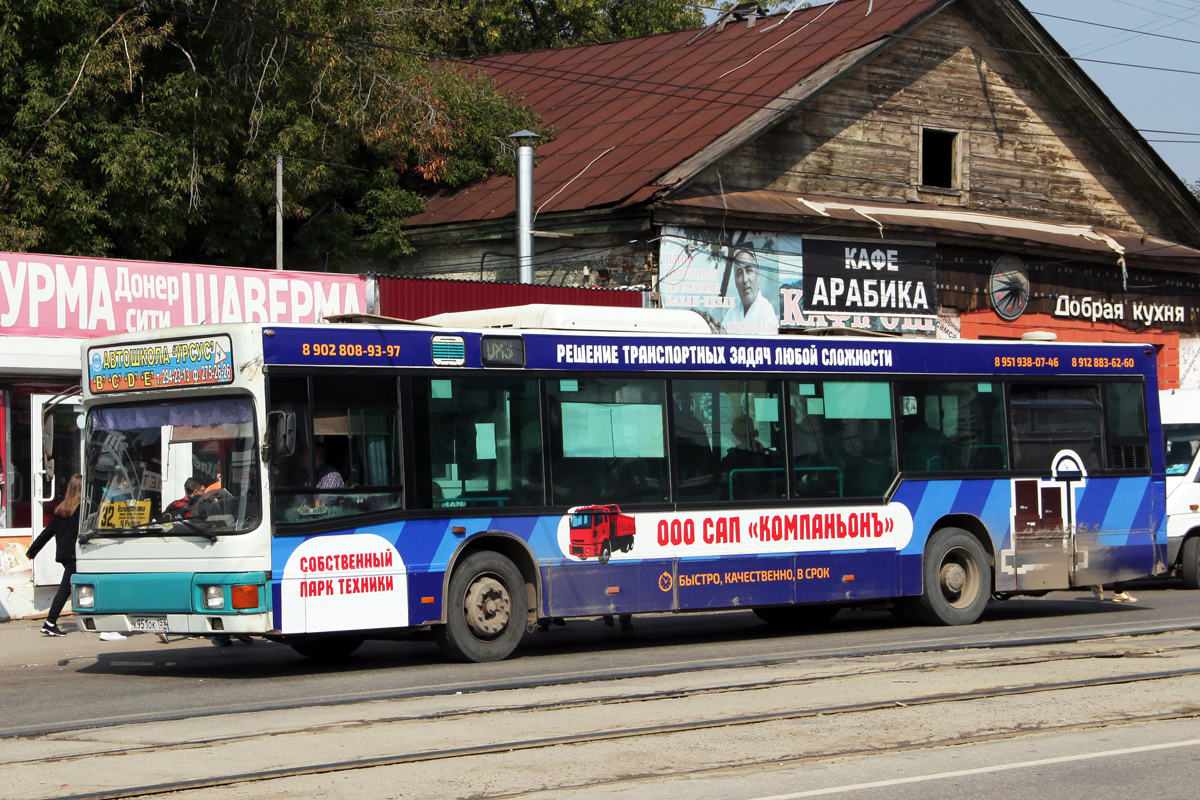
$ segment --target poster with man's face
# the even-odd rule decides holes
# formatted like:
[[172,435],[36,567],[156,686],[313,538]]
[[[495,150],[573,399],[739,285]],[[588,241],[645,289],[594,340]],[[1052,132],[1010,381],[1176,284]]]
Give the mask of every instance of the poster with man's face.
[[799,286],[802,279],[800,237],[786,234],[735,232],[719,241],[712,231],[666,228],[661,244],[659,293],[665,308],[689,308],[700,312],[726,332],[734,334],[773,334],[778,332],[783,308],[781,289]]
[[660,246],[659,293],[664,308],[688,308],[704,314],[715,328],[730,334],[775,334],[780,329],[851,328],[935,336],[937,315],[934,247],[926,245],[870,240],[806,238],[793,234],[735,231],[731,232],[665,227]]

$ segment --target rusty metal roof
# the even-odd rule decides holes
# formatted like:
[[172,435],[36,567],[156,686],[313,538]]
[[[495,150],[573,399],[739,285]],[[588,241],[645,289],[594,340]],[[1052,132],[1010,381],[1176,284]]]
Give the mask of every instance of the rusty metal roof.
[[[542,116],[545,128],[558,130],[554,138],[537,147],[534,200],[539,214],[629,205],[652,197],[663,176],[712,144],[833,59],[902,33],[951,0],[845,0],[780,16],[730,22],[722,29],[692,30],[590,46],[483,57],[468,63],[486,72],[501,89],[521,98]],[[468,188],[433,196],[425,213],[407,219],[410,227],[496,219],[514,214],[515,190],[513,177],[495,176]]]

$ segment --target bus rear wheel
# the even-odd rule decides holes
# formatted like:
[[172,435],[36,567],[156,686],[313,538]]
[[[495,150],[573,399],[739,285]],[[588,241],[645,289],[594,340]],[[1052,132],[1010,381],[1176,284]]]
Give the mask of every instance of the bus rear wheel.
[[1200,589],[1200,535],[1194,535],[1185,540],[1182,547],[1180,557],[1180,573],[1183,584],[1187,589]]
[[446,624],[434,627],[435,640],[446,656],[457,661],[478,663],[502,660],[513,652],[525,632],[527,609],[525,583],[521,573],[509,559],[493,551],[479,551],[469,555],[455,569],[451,577],[445,603]]
[[922,622],[933,625],[959,625],[972,624],[978,620],[987,604],[991,593],[991,571],[986,552],[978,540],[967,531],[957,528],[945,528],[934,533],[926,547],[923,565],[923,593],[911,602],[911,609]]

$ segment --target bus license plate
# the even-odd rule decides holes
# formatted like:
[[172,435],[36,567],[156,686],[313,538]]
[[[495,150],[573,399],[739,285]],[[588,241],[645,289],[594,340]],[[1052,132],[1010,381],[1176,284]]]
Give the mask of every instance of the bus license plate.
[[131,617],[131,629],[135,631],[166,632],[168,631],[167,617],[163,616],[153,616],[149,617]]

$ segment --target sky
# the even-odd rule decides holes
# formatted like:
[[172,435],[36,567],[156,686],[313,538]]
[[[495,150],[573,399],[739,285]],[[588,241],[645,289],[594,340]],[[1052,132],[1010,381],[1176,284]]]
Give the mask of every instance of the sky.
[[[1200,0],[1022,0],[1025,6],[1092,79],[1130,123],[1146,138],[1177,176],[1191,185],[1200,181]],[[786,8],[792,3],[784,1],[771,4],[776,9]]]
[[1023,0],[1025,6],[1073,58],[1182,180],[1191,184],[1200,181],[1200,0]]

